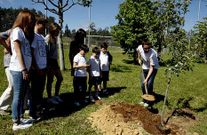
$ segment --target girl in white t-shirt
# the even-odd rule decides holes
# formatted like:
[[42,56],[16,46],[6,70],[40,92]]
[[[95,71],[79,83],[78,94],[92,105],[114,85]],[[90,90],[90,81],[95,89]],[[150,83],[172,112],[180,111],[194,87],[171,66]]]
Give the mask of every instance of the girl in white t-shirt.
[[34,33],[35,17],[33,13],[29,11],[21,11],[18,15],[13,25],[12,30],[10,37],[11,47],[12,54],[10,62],[10,69],[13,81],[13,93],[12,114],[12,119],[14,123],[13,126],[13,130],[15,130],[24,129],[29,127],[33,125],[31,124],[30,124],[22,122],[20,118],[23,117],[23,109],[24,101],[29,79],[29,72],[31,65],[32,62],[31,45],[32,42],[34,37]]

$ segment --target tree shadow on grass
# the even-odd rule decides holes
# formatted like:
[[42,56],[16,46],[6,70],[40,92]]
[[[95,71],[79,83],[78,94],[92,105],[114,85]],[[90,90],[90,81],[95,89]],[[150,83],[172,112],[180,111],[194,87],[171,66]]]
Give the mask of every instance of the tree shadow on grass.
[[113,65],[110,69],[110,71],[115,72],[130,72],[131,70],[128,66],[118,65]]
[[135,64],[133,59],[123,59],[122,61],[127,64]]
[[[50,104],[45,100],[45,109],[43,113],[43,119],[41,120],[47,120],[56,117],[66,117],[75,112],[80,110],[84,108],[88,105],[92,104],[91,102],[85,103],[81,103],[81,105],[77,107],[77,106],[74,105],[74,94],[72,93],[62,93],[60,96],[60,97],[64,102],[60,104],[56,105]],[[103,97],[107,97],[116,93],[120,92],[121,90],[127,88],[125,87],[111,87],[109,88],[108,89],[108,93],[106,94],[100,94],[102,98]],[[92,92],[92,95],[96,94],[94,93],[96,92]],[[89,95],[88,92],[87,95]]]
[[206,103],[201,107],[197,108],[193,108],[194,111],[197,112],[202,112],[206,110],[207,108],[207,103]]
[[107,89],[107,93],[101,93],[101,95],[100,93],[101,97],[106,97],[116,94],[114,93],[118,93],[122,90],[128,88],[126,87],[108,87]]

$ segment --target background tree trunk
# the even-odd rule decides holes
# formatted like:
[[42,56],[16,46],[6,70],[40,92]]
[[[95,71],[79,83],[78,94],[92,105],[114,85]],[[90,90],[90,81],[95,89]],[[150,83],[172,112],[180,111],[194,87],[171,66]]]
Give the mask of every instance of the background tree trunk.
[[64,52],[62,38],[62,29],[63,25],[62,27],[63,23],[63,10],[62,12],[63,7],[62,9],[63,4],[62,0],[59,0],[58,5],[59,6],[58,11],[59,20],[59,24],[61,28],[61,29],[58,36],[58,42],[59,52],[59,56],[60,68],[61,70],[65,70],[65,65],[64,56]]

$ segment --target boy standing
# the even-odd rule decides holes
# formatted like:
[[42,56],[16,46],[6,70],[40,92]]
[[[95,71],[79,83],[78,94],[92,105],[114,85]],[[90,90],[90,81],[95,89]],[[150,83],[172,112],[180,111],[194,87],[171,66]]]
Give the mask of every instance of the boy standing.
[[87,101],[85,100],[87,85],[87,69],[89,66],[87,63],[85,56],[85,55],[89,50],[87,46],[85,45],[81,45],[80,48],[80,50],[78,54],[76,54],[73,60],[73,67],[75,71],[74,72],[74,77],[73,82],[74,90],[75,100],[74,104],[77,106],[80,106],[80,101]]
[[92,55],[89,60],[90,67],[89,78],[89,97],[91,102],[95,102],[93,97],[91,93],[91,89],[94,84],[95,90],[95,99],[100,100],[101,98],[99,96],[99,91],[101,91],[101,85],[100,70],[100,62],[99,57],[100,51],[98,47],[94,47],[92,50]]
[[106,94],[108,93],[107,88],[107,81],[109,81],[109,75],[110,65],[112,62],[112,55],[108,52],[110,51],[107,51],[108,46],[106,42],[105,41],[102,45],[101,43],[101,51],[99,57],[100,61],[101,73],[101,78],[103,82],[103,90],[102,92]]

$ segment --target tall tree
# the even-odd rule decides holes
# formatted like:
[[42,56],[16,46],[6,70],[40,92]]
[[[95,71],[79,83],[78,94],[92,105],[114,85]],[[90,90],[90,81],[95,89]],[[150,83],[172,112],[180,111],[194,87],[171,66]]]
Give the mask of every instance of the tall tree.
[[197,23],[194,28],[195,30],[193,32],[192,39],[193,45],[191,45],[191,47],[194,51],[194,54],[196,54],[196,61],[199,62],[206,62],[207,60],[207,18],[206,16],[203,20],[203,21]]
[[187,11],[187,8],[189,4],[190,0],[153,0],[155,1],[149,0],[126,0],[120,5],[118,14],[115,19],[118,19],[118,24],[112,27],[112,34],[114,38],[121,46],[124,50],[126,52],[133,49],[135,53],[135,48],[139,45],[144,38],[148,38],[158,49],[158,53],[161,52],[162,47],[166,47],[165,38],[168,32],[173,31],[177,28],[180,28],[184,23],[184,16]]
[[[92,0],[56,0],[58,1],[50,0],[32,0],[32,2],[37,3],[43,4],[46,10],[50,11],[50,12],[55,14],[58,15],[59,20],[59,24],[61,28],[62,29],[63,23],[64,19],[63,21],[63,16],[64,12],[68,10],[74,6],[76,5],[89,6],[92,2]],[[58,37],[59,53],[60,65],[60,69],[63,70],[65,69],[64,55],[62,39],[62,32],[63,31],[61,30]]]
[[[1,8],[0,6],[0,31],[5,31],[11,28],[15,19],[16,19],[16,17],[20,11],[25,10],[29,10],[35,14],[39,15],[40,16],[44,16],[42,12],[40,11],[36,11],[35,9],[21,8],[16,9],[12,8]],[[51,17],[48,18],[49,22],[54,21],[54,17],[49,16]]]

